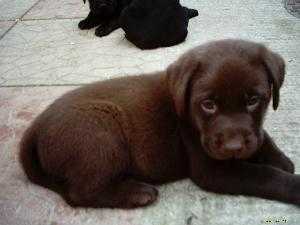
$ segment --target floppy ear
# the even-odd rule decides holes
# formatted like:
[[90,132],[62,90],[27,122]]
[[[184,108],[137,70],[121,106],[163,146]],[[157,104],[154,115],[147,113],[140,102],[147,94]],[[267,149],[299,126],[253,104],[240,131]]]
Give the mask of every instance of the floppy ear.
[[285,74],[285,63],[282,57],[276,53],[273,52],[269,50],[265,49],[263,58],[263,62],[268,74],[269,81],[271,82],[272,86],[273,106],[274,111],[278,108],[280,97],[280,89],[283,83]]
[[181,117],[184,115],[189,99],[187,99],[191,81],[194,74],[198,71],[200,67],[200,63],[193,56],[189,55],[184,55],[176,61],[167,68],[167,83],[170,93],[172,97],[175,108],[177,115]]

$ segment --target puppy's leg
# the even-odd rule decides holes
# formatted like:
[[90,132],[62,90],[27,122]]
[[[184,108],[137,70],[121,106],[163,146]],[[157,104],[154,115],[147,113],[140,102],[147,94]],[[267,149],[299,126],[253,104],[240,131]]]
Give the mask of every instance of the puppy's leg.
[[[154,187],[134,180],[128,180],[127,175],[129,164],[129,156],[121,142],[110,133],[100,133],[96,130],[93,131],[93,126],[88,127],[94,136],[90,136],[87,140],[76,144],[76,148],[82,148],[79,154],[83,154],[74,162],[77,166],[71,166],[71,170],[67,172],[67,192],[65,196],[66,201],[72,206],[91,207],[133,208],[143,206],[150,204],[156,200],[158,193]],[[81,128],[81,136],[85,136]]]
[[96,27],[95,35],[99,37],[107,36],[109,34],[120,27],[119,23],[118,18],[115,18],[105,23],[102,23],[97,29]]
[[156,188],[150,185],[137,181],[133,179],[126,179],[116,184],[110,189],[102,193],[101,200],[102,204],[108,207],[119,208],[133,208],[146,206],[151,204],[156,200],[158,196],[158,192]]
[[290,173],[294,173],[294,165],[292,161],[278,148],[272,139],[265,130],[264,137],[264,142],[259,152],[251,159],[248,161],[255,163],[264,164],[276,167]]
[[133,208],[146,206],[154,202],[157,198],[158,192],[153,186],[136,181],[132,179],[125,179],[121,181],[114,181],[108,185],[107,185],[105,189],[95,189],[91,191],[90,186],[92,185],[87,185],[89,191],[86,192],[86,186],[72,186],[69,191],[69,202],[72,206],[87,207],[98,207],[121,208]]
[[101,20],[95,15],[91,12],[90,12],[87,17],[87,18],[79,22],[78,27],[82,30],[89,29],[93,28],[97,26],[101,23]]
[[[238,195],[245,195],[258,197],[300,205],[300,175],[295,175],[276,168],[275,167],[257,164],[253,164],[246,162],[236,161],[224,165],[221,161],[211,166],[207,166],[203,169],[203,164],[200,169],[194,162],[192,167],[191,176],[192,181],[194,182],[202,188],[206,190],[218,193]],[[204,170],[206,172],[200,172],[196,169]]]
[[122,140],[116,132],[101,128],[110,123],[110,127],[114,127],[116,123],[112,120],[109,115],[103,115],[103,120],[110,120],[103,124],[95,122],[92,122],[92,115],[88,115],[91,119],[76,118],[78,124],[74,124],[72,129],[67,137],[64,137],[66,146],[69,148],[71,139],[73,147],[70,158],[66,163],[67,165],[65,173],[66,185],[65,189],[67,190],[64,196],[68,203],[73,206],[102,207],[106,207],[99,199],[104,190],[114,187],[114,182],[117,182],[127,171],[129,163],[129,154]]
[[244,195],[260,197],[268,199],[277,200],[300,205],[300,175],[295,175],[276,168],[271,166],[256,164],[243,161],[221,161],[212,159],[200,150],[196,139],[190,140],[191,135],[182,134],[183,138],[188,154],[190,166],[190,177],[194,183],[206,190],[218,193],[238,195]]
[[129,208],[148,205],[157,199],[157,192],[155,188],[149,185],[132,180],[128,180],[130,172],[130,154],[125,133],[126,128],[125,121],[126,119],[120,108],[111,103],[105,102],[89,102],[87,103],[79,103],[76,106],[76,113],[72,112],[72,119],[67,120],[68,126],[64,135],[59,134],[61,141],[61,145],[69,149],[70,154],[64,164],[66,168],[65,175],[66,185],[65,189],[67,190],[64,196],[67,202],[73,206],[98,207]]

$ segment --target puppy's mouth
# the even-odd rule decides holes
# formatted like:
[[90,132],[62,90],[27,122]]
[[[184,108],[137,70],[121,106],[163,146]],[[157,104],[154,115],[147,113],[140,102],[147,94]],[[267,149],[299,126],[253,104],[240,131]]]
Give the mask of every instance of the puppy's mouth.
[[208,148],[207,151],[208,155],[212,158],[218,160],[228,160],[232,159],[241,160],[250,158],[252,155],[253,154],[249,154],[245,151],[235,152],[226,152],[221,150],[217,150]]

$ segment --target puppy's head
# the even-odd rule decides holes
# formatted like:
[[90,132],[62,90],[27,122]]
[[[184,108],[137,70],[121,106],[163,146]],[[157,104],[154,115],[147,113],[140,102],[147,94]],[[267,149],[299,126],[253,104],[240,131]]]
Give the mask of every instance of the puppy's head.
[[167,69],[167,80],[174,103],[175,109],[180,119],[187,121],[196,131],[203,148],[211,158],[220,160],[233,159],[246,159],[252,156],[259,148],[263,141],[263,131],[262,129],[263,119],[272,96],[274,110],[277,109],[279,102],[279,91],[284,79],[285,67],[283,59],[277,54],[269,50],[260,44],[239,40],[222,40],[203,45],[188,52],[181,57]]
[[[93,14],[98,15],[102,17],[109,16],[113,14],[115,10],[116,6],[116,0],[87,0],[89,1],[90,11],[94,12],[93,13]],[[84,3],[86,3],[86,0],[83,0]]]

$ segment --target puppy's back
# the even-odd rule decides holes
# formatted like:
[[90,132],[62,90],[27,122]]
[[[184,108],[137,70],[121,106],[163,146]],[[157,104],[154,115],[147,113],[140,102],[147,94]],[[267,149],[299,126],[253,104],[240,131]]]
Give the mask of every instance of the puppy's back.
[[[139,129],[144,127],[149,123],[147,118],[151,117],[153,113],[163,108],[169,108],[165,103],[167,96],[167,92],[163,82],[164,78],[164,73],[153,74],[119,78],[93,83],[69,92],[64,95],[51,104],[42,114],[40,114],[24,134],[20,144],[20,152],[19,158],[25,172],[30,180],[35,183],[45,187],[54,186],[52,185],[61,179],[57,176],[60,172],[56,172],[55,176],[51,177],[51,172],[60,167],[59,159],[48,162],[44,162],[45,158],[50,161],[51,155],[45,149],[45,144],[41,144],[41,139],[46,140],[57,134],[50,133],[49,128],[58,127],[54,124],[68,123],[70,121],[74,121],[74,117],[77,112],[72,109],[75,107],[88,105],[87,102],[94,102],[97,104],[103,102],[108,102],[117,106],[130,118],[133,125],[137,125],[137,133],[139,133]],[[52,168],[46,168],[48,163]]]

